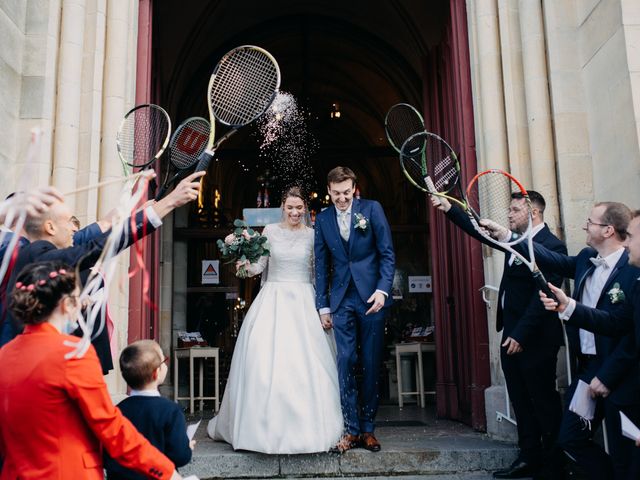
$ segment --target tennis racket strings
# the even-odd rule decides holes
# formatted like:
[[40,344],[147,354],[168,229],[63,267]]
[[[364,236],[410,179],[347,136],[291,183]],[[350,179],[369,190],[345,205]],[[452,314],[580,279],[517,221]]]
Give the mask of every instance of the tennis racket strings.
[[172,124],[166,111],[157,105],[145,104],[134,108],[124,117],[117,135],[117,143],[118,151],[123,161],[131,167],[142,168],[154,161],[165,149],[168,141]]
[[476,213],[479,218],[489,219],[507,229],[511,229],[509,214],[513,193],[520,193],[525,198],[524,209],[516,214],[526,216],[527,229],[531,228],[531,205],[525,189],[510,176],[499,170],[490,170],[477,175],[471,182],[467,190],[467,197],[471,209]]
[[425,130],[423,119],[419,112],[409,104],[404,103],[400,103],[391,107],[385,118],[385,129],[389,142],[394,149],[400,153],[404,142],[410,137],[415,134]]
[[181,170],[189,168],[195,165],[200,155],[206,146],[210,130],[210,124],[206,119],[199,117],[193,117],[184,122],[175,133],[170,142],[170,153],[169,157],[171,162],[176,168]]
[[278,66],[274,59],[263,50],[255,48],[242,48],[234,50],[232,54],[222,59],[218,66],[210,93],[210,100],[212,109],[215,116],[221,123],[237,127],[245,125],[259,117],[272,103],[280,83],[280,74]]
[[452,148],[440,137],[432,133],[423,131],[412,135],[403,144],[400,155],[401,165],[405,174],[411,182],[426,192],[431,193],[451,193],[460,180],[460,166],[456,155]]

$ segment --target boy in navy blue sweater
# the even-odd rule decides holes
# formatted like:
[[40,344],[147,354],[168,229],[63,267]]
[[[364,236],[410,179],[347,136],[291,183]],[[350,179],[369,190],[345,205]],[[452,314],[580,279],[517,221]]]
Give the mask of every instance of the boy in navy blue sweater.
[[[179,467],[186,465],[190,461],[196,440],[189,441],[186,432],[186,424],[184,415],[178,404],[160,396],[158,387],[165,380],[168,370],[167,360],[158,344],[152,340],[140,340],[129,345],[122,351],[119,362],[122,374],[130,389],[130,396],[118,404],[121,411],[145,437]],[[105,467],[108,480],[129,480],[146,478],[121,466],[105,453]]]

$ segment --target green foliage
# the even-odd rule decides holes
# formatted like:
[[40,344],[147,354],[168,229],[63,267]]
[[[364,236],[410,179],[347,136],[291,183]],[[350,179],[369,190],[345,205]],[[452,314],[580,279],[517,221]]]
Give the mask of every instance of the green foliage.
[[234,229],[232,233],[224,240],[217,240],[217,246],[221,253],[221,257],[229,263],[242,262],[249,261],[251,264],[257,262],[260,257],[269,255],[269,245],[266,237],[263,236],[251,228],[243,220],[237,219],[233,221]]

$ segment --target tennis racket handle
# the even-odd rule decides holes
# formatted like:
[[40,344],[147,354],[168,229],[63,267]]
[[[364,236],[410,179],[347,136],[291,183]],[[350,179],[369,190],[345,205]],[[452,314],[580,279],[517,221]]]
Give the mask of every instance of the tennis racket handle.
[[533,272],[533,277],[536,282],[538,287],[547,297],[552,299],[557,302],[558,300],[549,287],[547,282],[544,276],[541,271],[538,270]]
[[155,200],[156,202],[163,198],[169,189],[169,186],[167,185],[162,185],[159,191],[155,197]]
[[206,150],[201,153],[201,154],[198,160],[197,166],[195,170],[195,172],[205,171],[208,167],[210,162],[213,157],[213,152],[210,152]]

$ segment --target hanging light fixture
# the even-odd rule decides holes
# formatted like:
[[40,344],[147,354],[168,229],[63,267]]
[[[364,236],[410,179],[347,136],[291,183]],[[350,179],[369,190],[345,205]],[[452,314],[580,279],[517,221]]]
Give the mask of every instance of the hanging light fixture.
[[341,115],[340,107],[338,102],[332,104],[332,108],[330,114],[330,118],[333,119],[338,119],[342,116]]

